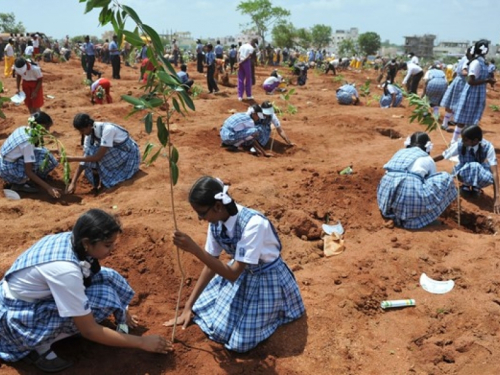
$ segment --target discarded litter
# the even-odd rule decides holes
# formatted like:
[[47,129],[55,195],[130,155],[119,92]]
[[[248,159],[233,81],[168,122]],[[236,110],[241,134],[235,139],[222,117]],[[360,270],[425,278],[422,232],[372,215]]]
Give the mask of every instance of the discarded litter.
[[353,172],[352,165],[349,165],[349,166],[345,168],[341,171],[338,173],[341,175],[345,175],[352,174]]
[[19,194],[15,191],[10,189],[3,189],[3,192],[6,198],[10,200],[20,200],[21,198]]
[[420,278],[420,284],[425,291],[435,294],[443,294],[447,293],[453,289],[454,285],[454,281],[452,280],[444,281],[440,281],[434,280],[430,278],[423,272]]
[[392,115],[392,118],[404,118],[404,115]]
[[390,300],[382,301],[381,303],[381,307],[382,309],[393,308],[402,307],[415,306],[416,304],[415,300],[413,299],[407,299],[403,300]]
[[25,98],[26,98],[26,94],[25,93],[21,91],[10,98],[13,103],[17,105],[19,105],[24,102]]
[[112,208],[112,209],[116,209],[119,207],[117,205],[113,205]]
[[46,95],[46,97],[50,99],[54,99],[56,97],[51,95]]
[[322,228],[325,233],[329,235],[330,235],[333,233],[334,233],[340,236],[341,235],[344,233],[344,229],[340,221],[338,221],[338,223],[334,225],[324,224],[322,224]]
[[345,248],[344,241],[341,235],[337,235],[334,231],[331,235],[325,235],[323,239],[324,243],[323,249],[324,253],[325,256],[328,257],[341,254],[345,251]]

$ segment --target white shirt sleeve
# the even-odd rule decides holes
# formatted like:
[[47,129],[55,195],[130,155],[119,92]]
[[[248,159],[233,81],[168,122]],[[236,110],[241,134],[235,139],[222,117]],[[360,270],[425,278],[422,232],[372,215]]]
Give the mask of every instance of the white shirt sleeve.
[[486,157],[486,159],[492,167],[497,165],[497,160],[495,150],[493,146],[493,145],[490,147],[489,148]]
[[458,142],[455,142],[446,150],[442,153],[443,157],[447,160],[454,156],[457,156],[458,154]]
[[472,76],[479,77],[481,71],[481,67],[479,62],[478,60],[474,60],[470,62],[468,72],[468,76]]
[[102,134],[100,146],[109,148],[113,147],[113,143],[121,143],[127,139],[127,134],[123,131],[115,126],[104,122],[102,129]]
[[425,177],[429,175],[431,175],[437,172],[436,165],[433,159],[429,156],[419,157],[409,168],[409,171],[413,173],[419,174],[421,177]]

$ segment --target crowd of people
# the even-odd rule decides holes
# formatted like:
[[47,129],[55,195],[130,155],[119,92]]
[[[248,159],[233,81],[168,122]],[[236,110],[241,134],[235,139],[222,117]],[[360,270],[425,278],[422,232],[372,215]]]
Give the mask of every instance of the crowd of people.
[[[91,209],[81,215],[71,231],[45,236],[19,256],[0,282],[0,359],[7,361],[27,360],[43,371],[53,372],[68,368],[72,363],[58,357],[50,348],[53,343],[78,333],[89,340],[108,345],[134,348],[163,353],[172,351],[172,343],[158,335],[139,336],[128,335],[128,327],[134,328],[138,323],[128,310],[134,292],[126,280],[117,272],[98,263],[113,251],[121,227],[118,219],[105,211]],[[278,327],[302,317],[305,309],[295,277],[281,256],[282,244],[273,223],[261,213],[236,203],[224,182],[210,176],[203,176],[194,183],[189,193],[189,203],[199,219],[208,221],[207,238],[203,249],[186,233],[176,230],[171,243],[202,261],[203,268],[181,314],[163,325],[196,323],[209,338],[236,352],[247,352],[272,335]],[[388,74],[381,86],[380,107],[393,108],[402,104],[404,91],[417,95],[423,79],[422,98],[427,98],[434,116],[438,119],[440,107],[446,108],[442,128],[449,129],[453,118],[455,126],[450,147],[440,155],[431,157],[433,145],[428,133],[416,132],[407,138],[402,149],[395,153],[384,166],[386,172],[377,187],[376,196],[381,215],[403,228],[417,229],[432,225],[457,196],[456,177],[464,194],[480,195],[484,187],[493,185],[494,196],[492,211],[500,215],[500,196],[497,163],[494,146],[484,138],[480,123],[486,100],[486,85],[495,83],[494,72],[485,61],[489,43],[481,39],[471,47],[457,65],[454,77],[450,85],[442,63],[434,62],[426,70],[414,54],[409,54],[406,61],[399,63],[393,59],[381,64],[381,75]],[[72,125],[83,140],[83,156],[67,155],[65,161],[79,164],[64,192],[52,186],[48,175],[62,162],[62,156],[55,157],[35,135],[38,125],[49,131],[54,125],[50,115],[43,111],[43,74],[39,66],[28,58],[10,55],[14,42],[10,40],[6,47],[5,77],[15,74],[18,93],[24,92],[26,105],[30,116],[27,124],[16,129],[3,143],[0,150],[0,177],[10,189],[30,194],[44,190],[56,200],[64,194],[75,194],[82,173],[96,192],[113,187],[133,178],[140,169],[141,159],[139,147],[126,128],[112,122],[98,122],[86,113],[76,113]],[[295,146],[282,127],[272,101],[255,102],[253,90],[259,40],[253,39],[239,46],[231,45],[226,58],[222,45],[197,42],[196,55],[198,73],[206,72],[208,92],[215,94],[220,90],[215,77],[219,61],[238,76],[237,101],[252,101],[246,112],[234,113],[223,122],[219,132],[222,148],[232,152],[247,151],[258,156],[272,157],[272,130],[276,131],[288,147]],[[86,36],[79,48],[90,85],[92,104],[112,104],[111,82],[94,69],[97,48]],[[194,85],[175,40],[171,49],[174,66],[181,65],[176,77],[188,94]],[[105,47],[104,60],[112,65],[112,79],[120,79],[121,53],[116,37]],[[361,104],[355,84],[345,83],[336,90],[337,103],[344,105]],[[154,78],[155,66],[149,61],[146,43],[137,54],[141,64],[139,81],[145,83]],[[327,61],[326,74],[332,69],[335,75],[343,60],[327,60],[326,52],[310,50],[306,67],[314,68],[317,61]],[[263,91],[267,96],[285,90],[283,77],[274,69],[262,84]],[[268,64],[274,66],[274,61],[296,64],[294,53],[265,47]],[[455,157],[459,160],[452,173],[437,172],[436,162]],[[112,314],[115,318],[117,331],[102,327],[99,323]],[[224,250],[232,259],[229,263],[222,262],[219,257]],[[406,70],[400,86],[396,82],[397,72]]]

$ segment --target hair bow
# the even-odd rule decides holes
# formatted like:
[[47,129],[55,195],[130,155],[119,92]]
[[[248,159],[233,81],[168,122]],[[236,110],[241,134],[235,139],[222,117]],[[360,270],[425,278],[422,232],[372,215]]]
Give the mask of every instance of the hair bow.
[[410,146],[411,142],[411,138],[409,135],[404,142],[405,147],[406,146]]
[[84,276],[84,278],[88,278],[91,274],[91,264],[87,261],[80,261],[79,263],[82,270],[82,272]]
[[228,185],[224,185],[223,187],[223,191],[215,195],[214,198],[218,200],[221,200],[224,205],[228,204],[232,202],[232,198],[227,194],[229,187]]

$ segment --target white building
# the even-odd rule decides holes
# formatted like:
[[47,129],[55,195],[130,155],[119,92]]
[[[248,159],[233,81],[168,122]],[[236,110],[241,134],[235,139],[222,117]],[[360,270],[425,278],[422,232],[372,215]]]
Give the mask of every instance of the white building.
[[329,45],[329,49],[331,49],[336,53],[337,53],[340,45],[344,40],[352,40],[357,41],[358,36],[359,32],[358,28],[353,27],[348,30],[336,30],[334,34],[333,32],[332,38],[332,42],[330,46]]

